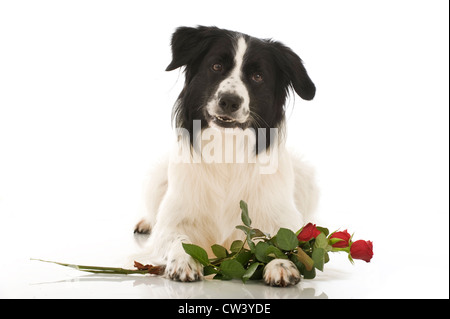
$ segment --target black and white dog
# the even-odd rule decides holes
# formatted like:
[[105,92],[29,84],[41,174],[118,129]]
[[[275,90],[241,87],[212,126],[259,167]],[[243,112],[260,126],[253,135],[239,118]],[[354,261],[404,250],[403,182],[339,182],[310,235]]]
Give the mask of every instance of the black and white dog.
[[[303,99],[312,100],[315,94],[315,87],[308,75],[301,60],[291,49],[276,41],[259,39],[240,33],[213,27],[200,26],[196,28],[179,27],[173,35],[172,44],[173,59],[166,71],[185,67],[185,84],[174,108],[173,118],[177,128],[178,141],[174,150],[166,160],[155,167],[148,184],[146,202],[149,215],[136,225],[136,232],[151,232],[147,252],[150,260],[166,265],[165,275],[173,280],[194,281],[202,279],[202,266],[185,253],[182,247],[183,242],[193,243],[206,248],[216,243],[229,247],[231,242],[242,237],[242,232],[234,228],[241,223],[239,201],[247,201],[253,226],[274,235],[280,227],[298,230],[314,211],[317,201],[317,190],[311,168],[285,149],[285,102],[291,88]],[[274,259],[264,269],[264,279],[267,284],[278,286],[294,285],[300,281],[300,274],[290,260]]]

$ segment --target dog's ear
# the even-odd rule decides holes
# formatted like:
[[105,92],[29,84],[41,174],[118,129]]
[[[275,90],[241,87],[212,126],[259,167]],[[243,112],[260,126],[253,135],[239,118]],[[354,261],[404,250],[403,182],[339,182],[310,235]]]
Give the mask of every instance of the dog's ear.
[[291,49],[278,42],[273,42],[278,52],[276,53],[275,58],[281,70],[283,76],[294,89],[297,94],[304,100],[312,100],[315,95],[316,89],[314,84],[307,73],[302,61],[298,55],[294,53]]
[[171,42],[172,52],[172,62],[167,66],[166,71],[171,71],[185,65],[189,64],[204,53],[208,48],[211,40],[213,39],[215,32],[219,28],[213,27],[208,27],[200,26],[196,28],[188,27],[179,27],[173,34]]

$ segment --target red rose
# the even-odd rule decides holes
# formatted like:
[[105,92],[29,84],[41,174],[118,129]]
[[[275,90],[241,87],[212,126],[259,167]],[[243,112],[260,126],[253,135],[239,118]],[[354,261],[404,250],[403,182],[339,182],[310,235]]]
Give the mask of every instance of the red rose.
[[307,225],[303,227],[302,231],[299,233],[297,237],[299,241],[303,241],[306,242],[312,239],[312,238],[316,238],[321,232],[317,229],[315,224],[309,223]]
[[365,261],[369,263],[373,256],[373,245],[371,241],[358,240],[351,245],[350,250],[350,254],[353,259],[360,259]]
[[343,230],[345,231],[337,232],[333,233],[329,238],[330,239],[335,238],[342,239],[342,240],[337,242],[332,245],[332,247],[339,248],[345,248],[349,246],[349,241],[351,237],[351,235],[346,231],[348,230]]

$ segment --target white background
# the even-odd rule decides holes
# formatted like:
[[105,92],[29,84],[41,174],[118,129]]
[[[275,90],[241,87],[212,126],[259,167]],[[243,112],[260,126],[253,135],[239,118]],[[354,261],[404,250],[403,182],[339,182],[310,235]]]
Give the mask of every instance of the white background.
[[[52,298],[79,297],[108,298],[127,297],[234,298],[271,297],[308,298],[312,297],[345,298],[448,298],[449,174],[449,76],[449,3],[443,0],[421,1],[171,1],[0,1],[0,297]],[[300,55],[317,88],[316,98],[308,103],[297,97],[288,104],[288,143],[316,167],[321,191],[321,200],[317,222],[333,230],[339,228],[355,232],[355,239],[373,240],[375,255],[371,263],[358,262],[353,267],[336,254],[317,278],[285,290],[266,287],[258,283],[247,284],[211,281],[186,285],[157,278],[110,278],[86,276],[76,271],[52,265],[29,261],[30,257],[89,264],[111,265],[139,248],[132,236],[133,226],[140,216],[142,183],[149,167],[173,141],[170,118],[172,106],[183,84],[183,76],[179,71],[163,72],[171,59],[169,46],[171,34],[180,25],[215,25],[259,37],[279,39]]]

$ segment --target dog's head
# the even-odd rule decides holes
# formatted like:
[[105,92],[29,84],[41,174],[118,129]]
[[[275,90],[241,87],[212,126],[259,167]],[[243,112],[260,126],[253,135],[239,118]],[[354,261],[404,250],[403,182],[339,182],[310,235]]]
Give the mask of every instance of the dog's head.
[[300,58],[291,49],[276,41],[259,39],[240,33],[213,27],[200,26],[196,28],[182,27],[177,29],[172,38],[172,47],[173,59],[165,71],[170,71],[185,66],[185,84],[174,110],[175,126],[192,131],[193,120],[201,120],[201,127],[236,128],[279,128],[283,123],[285,112],[284,106],[291,87],[300,97],[309,101],[315,96],[315,87],[308,75]]

